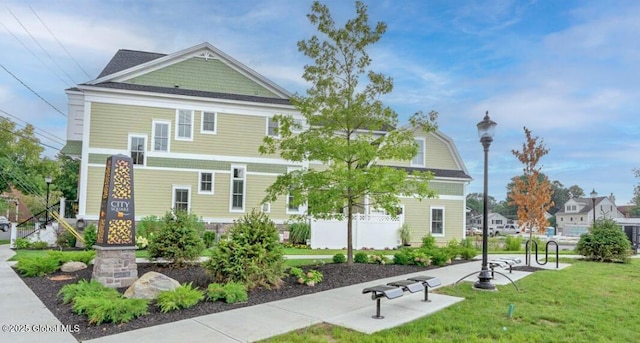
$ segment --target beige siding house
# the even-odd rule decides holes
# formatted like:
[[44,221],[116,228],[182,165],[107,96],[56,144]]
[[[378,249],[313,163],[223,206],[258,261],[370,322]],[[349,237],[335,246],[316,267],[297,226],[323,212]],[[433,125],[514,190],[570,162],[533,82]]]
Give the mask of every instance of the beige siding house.
[[[69,110],[67,145],[62,151],[81,159],[78,218],[97,220],[106,158],[114,154],[127,154],[134,159],[134,181],[137,219],[151,215],[161,215],[173,208],[190,210],[212,224],[229,224],[254,208],[267,212],[276,223],[285,223],[291,215],[303,213],[305,208],[293,209],[288,207],[284,196],[274,203],[261,205],[265,190],[277,176],[294,168],[315,167],[307,162],[297,163],[285,160],[276,155],[261,155],[258,150],[265,135],[272,134],[273,124],[270,120],[275,114],[288,114],[299,120],[304,119],[290,103],[288,92],[208,43],[204,43],[169,55],[120,49],[96,79],[67,90]],[[390,161],[384,163],[410,169],[430,170],[436,175],[431,184],[440,197],[420,202],[411,198],[403,199],[405,221],[414,228],[412,240],[417,242],[429,232],[443,241],[464,236],[466,184],[471,180],[452,140],[441,132],[430,133],[416,132],[416,139],[421,149],[414,160],[401,163]]]

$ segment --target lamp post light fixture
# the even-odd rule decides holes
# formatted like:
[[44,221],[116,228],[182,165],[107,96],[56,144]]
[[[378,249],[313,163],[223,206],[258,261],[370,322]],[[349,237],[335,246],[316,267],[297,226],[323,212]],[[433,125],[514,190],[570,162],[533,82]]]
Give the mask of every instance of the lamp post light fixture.
[[595,190],[594,188],[590,194],[592,200],[593,208],[593,224],[591,225],[595,226],[596,220],[596,210],[595,205],[598,194]]
[[49,175],[45,177],[45,181],[47,185],[46,192],[46,197],[45,201],[46,205],[45,212],[45,228],[48,222],[49,206],[50,185],[52,181],[51,175],[50,177]]
[[483,248],[482,255],[482,266],[478,277],[478,281],[474,283],[473,287],[482,290],[495,290],[495,285],[491,283],[491,274],[488,268],[488,205],[488,155],[489,147],[493,140],[494,133],[497,123],[490,119],[487,111],[483,120],[477,124],[478,134],[484,150],[484,180],[483,203],[483,225],[482,232],[483,236],[482,243]]

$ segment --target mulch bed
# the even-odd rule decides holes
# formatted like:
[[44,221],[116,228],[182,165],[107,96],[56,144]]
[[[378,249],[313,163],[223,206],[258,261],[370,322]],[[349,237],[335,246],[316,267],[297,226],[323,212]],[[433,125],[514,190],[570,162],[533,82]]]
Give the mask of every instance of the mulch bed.
[[[48,276],[27,278],[21,278],[60,321],[64,325],[74,326],[79,325],[80,331],[72,334],[79,340],[86,340],[151,326],[234,309],[270,302],[383,278],[412,273],[438,268],[433,266],[425,267],[394,265],[356,264],[350,267],[345,264],[327,264],[313,267],[303,267],[304,270],[315,269],[323,273],[323,281],[315,286],[311,287],[297,283],[294,277],[289,276],[285,278],[283,286],[276,290],[256,290],[249,292],[248,302],[236,304],[227,304],[223,302],[201,302],[192,308],[164,313],[160,312],[156,305],[151,303],[148,309],[149,313],[130,322],[119,324],[104,323],[100,325],[90,325],[86,316],[80,316],[72,312],[70,304],[62,304],[57,294],[62,286],[83,279],[90,280],[93,266],[81,271],[73,273],[66,273],[58,272]],[[199,266],[190,266],[182,268],[172,268],[166,265],[152,264],[138,264],[138,275],[142,276],[146,272],[155,271],[166,275],[182,283],[193,282],[193,285],[205,290],[213,281],[203,268]],[[455,260],[453,264],[470,262],[468,261]],[[64,280],[64,276],[73,276],[72,280]],[[124,292],[124,288],[119,291]]]
[[534,272],[542,270],[546,270],[544,268],[522,265],[524,266],[516,266],[512,267],[512,270],[528,272]]

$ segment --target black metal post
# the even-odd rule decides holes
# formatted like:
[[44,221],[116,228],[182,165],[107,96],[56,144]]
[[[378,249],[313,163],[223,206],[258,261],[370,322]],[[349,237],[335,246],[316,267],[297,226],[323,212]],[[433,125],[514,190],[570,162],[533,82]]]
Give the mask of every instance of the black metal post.
[[485,290],[495,290],[495,285],[491,283],[491,273],[488,268],[488,200],[488,155],[489,147],[492,141],[492,137],[482,137],[481,140],[484,150],[484,180],[483,203],[483,245],[482,266],[478,277],[478,281],[474,283],[474,288]]
[[48,223],[49,219],[49,199],[50,191],[51,177],[47,176],[45,180],[47,185],[46,192],[46,197],[45,201],[46,205],[45,212],[45,228]]

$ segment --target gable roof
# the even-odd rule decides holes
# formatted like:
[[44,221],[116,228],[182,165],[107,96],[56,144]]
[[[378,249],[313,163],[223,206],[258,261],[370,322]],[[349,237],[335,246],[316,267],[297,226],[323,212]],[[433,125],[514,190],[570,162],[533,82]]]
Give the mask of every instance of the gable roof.
[[[289,99],[291,95],[288,91],[269,80],[255,71],[216,48],[207,41],[201,44],[170,54],[166,54],[129,50],[119,50],[114,56],[96,79],[79,86],[79,89],[83,86],[107,88],[126,90],[131,80],[175,65],[199,57],[205,60],[216,60],[234,72],[241,75],[247,80],[274,95],[273,98],[284,99]],[[137,91],[171,94],[176,94],[173,85],[159,87],[154,88],[138,87]],[[189,89],[193,91],[204,91],[201,89]],[[126,84],[117,87],[113,84]],[[147,87],[153,87],[153,85],[147,85]]]
[[[567,203],[563,204],[559,210],[556,214],[584,214],[588,213],[592,210],[593,206],[593,198],[571,198]],[[571,200],[581,204],[586,205],[577,212],[565,212],[566,204]],[[607,197],[602,197],[597,197],[595,203],[596,206]]]

